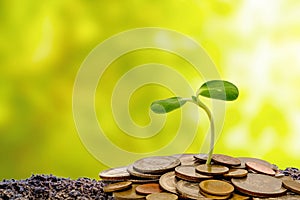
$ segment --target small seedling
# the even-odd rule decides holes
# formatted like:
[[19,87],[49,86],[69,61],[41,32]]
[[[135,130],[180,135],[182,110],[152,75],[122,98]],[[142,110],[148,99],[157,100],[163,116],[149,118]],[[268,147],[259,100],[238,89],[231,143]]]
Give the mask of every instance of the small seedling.
[[208,158],[206,164],[210,164],[211,162],[214,146],[215,131],[214,120],[213,116],[210,110],[204,103],[200,101],[199,97],[200,95],[206,97],[219,100],[230,101],[237,99],[239,92],[237,87],[233,84],[227,81],[219,80],[210,80],[212,81],[205,82],[197,91],[195,95],[190,98],[172,97],[167,99],[154,101],[151,105],[151,110],[156,113],[161,114],[167,113],[179,108],[183,106],[187,102],[191,102],[195,104],[204,110],[208,116],[210,123],[210,132],[211,136],[210,145],[210,149],[208,153]]

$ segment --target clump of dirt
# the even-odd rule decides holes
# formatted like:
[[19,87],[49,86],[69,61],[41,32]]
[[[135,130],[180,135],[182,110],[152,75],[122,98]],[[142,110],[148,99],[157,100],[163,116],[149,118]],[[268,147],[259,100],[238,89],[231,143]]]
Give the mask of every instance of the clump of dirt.
[[285,170],[280,170],[281,172],[287,176],[291,176],[294,180],[300,180],[300,170],[296,168],[292,167],[288,167],[290,168],[286,168]]

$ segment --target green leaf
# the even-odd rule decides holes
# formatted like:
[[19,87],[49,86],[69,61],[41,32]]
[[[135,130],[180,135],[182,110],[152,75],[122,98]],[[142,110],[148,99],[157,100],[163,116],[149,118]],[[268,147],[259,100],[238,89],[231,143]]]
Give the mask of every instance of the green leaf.
[[197,93],[197,95],[201,95],[205,97],[222,100],[229,101],[231,101],[236,100],[239,94],[238,88],[233,84],[227,81],[219,80],[213,80],[205,83],[200,87]]
[[155,101],[151,104],[151,110],[156,113],[161,114],[170,112],[176,109],[181,107],[182,106],[186,103],[186,100],[180,97],[172,97],[167,99]]

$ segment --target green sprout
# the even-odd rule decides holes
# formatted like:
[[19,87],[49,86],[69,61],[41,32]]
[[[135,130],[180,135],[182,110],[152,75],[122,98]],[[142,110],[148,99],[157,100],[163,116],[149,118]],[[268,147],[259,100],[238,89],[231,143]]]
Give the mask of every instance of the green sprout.
[[197,90],[196,95],[191,97],[192,98],[172,97],[167,99],[154,101],[151,105],[151,110],[156,113],[161,114],[167,113],[179,108],[183,106],[187,102],[191,102],[195,104],[204,110],[208,116],[210,123],[210,132],[211,136],[210,143],[210,149],[208,153],[208,157],[206,163],[206,164],[210,165],[213,153],[214,145],[215,132],[214,119],[212,114],[210,110],[204,103],[200,101],[199,97],[200,95],[206,97],[219,100],[230,101],[237,99],[239,92],[237,87],[233,84],[227,81],[219,80],[213,80],[206,82]]

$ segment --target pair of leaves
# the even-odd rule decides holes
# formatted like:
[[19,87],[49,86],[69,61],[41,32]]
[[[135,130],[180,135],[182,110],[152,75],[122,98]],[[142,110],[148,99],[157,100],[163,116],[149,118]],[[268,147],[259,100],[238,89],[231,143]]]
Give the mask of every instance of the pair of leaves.
[[[238,88],[233,84],[227,81],[219,80],[213,80],[205,83],[200,87],[196,94],[197,98],[200,95],[206,97],[221,100],[227,101],[231,101],[236,100],[239,94]],[[179,108],[184,105],[187,101],[187,99],[186,98],[178,97],[173,97],[167,99],[155,101],[151,104],[151,110],[156,113],[160,114],[167,113]]]

